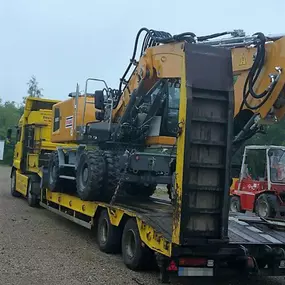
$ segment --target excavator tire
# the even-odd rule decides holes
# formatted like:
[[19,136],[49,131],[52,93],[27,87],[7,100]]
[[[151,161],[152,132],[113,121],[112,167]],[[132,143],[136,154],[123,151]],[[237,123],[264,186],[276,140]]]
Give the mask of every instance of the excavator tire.
[[53,192],[61,192],[62,190],[61,184],[62,184],[59,177],[60,173],[59,166],[59,159],[57,151],[56,151],[52,153],[49,160],[48,173],[48,182],[49,190]]
[[59,162],[58,152],[56,151],[51,154],[49,162],[48,171],[48,182],[49,190],[53,192],[70,193],[74,193],[76,190],[76,185],[74,181],[61,179],[59,176],[60,176]]
[[131,196],[141,197],[146,198],[152,196],[156,190],[157,184],[148,184],[148,185],[136,183],[124,183],[123,186],[124,189],[127,194]]
[[102,199],[105,201],[109,202],[112,198],[118,185],[119,177],[120,174],[119,169],[118,156],[113,153],[114,152],[108,151],[104,151],[103,154],[104,159],[105,163],[105,167],[104,184],[104,188],[102,192]]
[[87,200],[91,201],[100,199],[101,194],[104,190],[104,182],[106,174],[106,165],[104,157],[102,151],[94,150],[96,151],[85,151],[81,156],[79,161],[78,168],[76,174],[76,179],[77,193],[82,200]]

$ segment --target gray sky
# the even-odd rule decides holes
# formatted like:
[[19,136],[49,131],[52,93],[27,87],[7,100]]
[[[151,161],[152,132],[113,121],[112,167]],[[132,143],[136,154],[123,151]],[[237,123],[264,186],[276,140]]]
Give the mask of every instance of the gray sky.
[[142,27],[163,30],[174,34],[188,31],[192,31],[198,35],[202,35],[234,29],[243,29],[249,34],[260,31],[266,34],[285,33],[284,22],[285,0],[274,0],[272,4],[264,0],[237,0],[233,1],[223,0],[202,0],[198,1],[184,0],[156,0],[133,1],[121,0],[117,1],[106,0],[102,1],[90,0],[0,0],[0,98],[20,102],[22,97],[26,96],[27,82],[31,76],[35,75],[46,98],[53,98],[64,100],[70,92],[75,91],[76,83],[80,83],[80,89],[83,89],[85,78],[90,77],[104,78],[111,87],[117,88],[119,80],[128,64],[132,53],[136,33]]

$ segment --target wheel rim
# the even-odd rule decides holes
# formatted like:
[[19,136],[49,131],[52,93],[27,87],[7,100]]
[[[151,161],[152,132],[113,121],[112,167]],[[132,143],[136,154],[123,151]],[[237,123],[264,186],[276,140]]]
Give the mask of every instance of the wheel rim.
[[126,240],[126,253],[130,259],[134,258],[136,249],[136,245],[135,234],[133,230],[129,230],[127,233]]
[[231,204],[231,211],[234,212],[238,212],[238,202],[236,201],[232,201]]
[[82,189],[84,189],[87,183],[89,174],[88,166],[85,162],[85,164],[83,164],[80,172],[80,186],[81,186],[79,190],[80,191],[82,192]]
[[108,224],[106,220],[107,219],[103,219],[101,226],[101,241],[104,245],[107,241],[108,235]]
[[88,179],[89,173],[88,168],[85,164],[83,170],[82,176],[83,182],[85,185]]
[[54,162],[52,165],[52,166],[50,174],[50,181],[52,184],[55,180],[56,174],[56,166]]
[[258,210],[258,212],[259,216],[263,217],[267,217],[268,215],[269,210],[266,202],[264,201],[259,201]]
[[14,191],[15,190],[15,186],[16,182],[15,179],[16,181],[15,176],[16,178],[15,173],[16,172],[13,172],[11,180],[11,191]]
[[29,184],[27,194],[27,199],[30,201],[32,197],[30,196],[32,196],[31,193],[31,182],[29,182]]

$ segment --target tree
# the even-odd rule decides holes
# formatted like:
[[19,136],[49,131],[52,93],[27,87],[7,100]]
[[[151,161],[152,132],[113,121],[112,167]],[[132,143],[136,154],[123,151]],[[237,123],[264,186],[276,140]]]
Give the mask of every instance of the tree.
[[[17,104],[13,101],[9,101],[3,102],[0,97],[0,140],[5,140],[8,128],[12,128],[17,125],[22,113]],[[4,158],[3,161],[0,161],[0,164],[11,164],[13,158],[14,146],[9,144],[5,144]],[[15,130],[14,128],[12,132],[13,140],[15,140]]]
[[[38,83],[35,76],[33,75],[29,81],[27,83],[28,86],[27,95],[33,97],[37,97],[39,98],[43,96],[42,91],[44,90],[41,88],[39,88]],[[23,96],[23,102],[25,105],[25,101],[27,97],[26,95],[24,98]]]

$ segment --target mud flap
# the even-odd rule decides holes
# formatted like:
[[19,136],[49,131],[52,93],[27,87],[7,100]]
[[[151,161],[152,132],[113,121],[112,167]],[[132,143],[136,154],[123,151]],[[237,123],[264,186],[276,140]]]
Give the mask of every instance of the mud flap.
[[214,242],[226,242],[228,234],[228,218],[230,175],[233,117],[234,106],[233,99],[233,78],[231,56],[230,50],[208,46],[185,44],[185,67],[186,87],[181,87],[179,118],[183,134],[177,140],[177,169],[182,172],[177,180],[176,187],[178,194],[174,212],[173,241],[182,245],[210,243],[210,239]]

